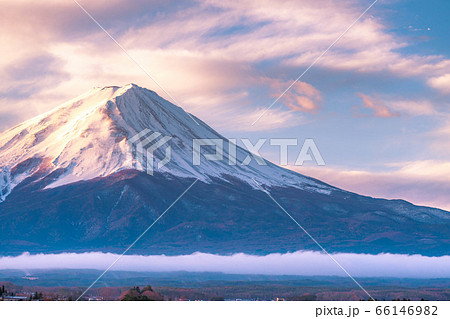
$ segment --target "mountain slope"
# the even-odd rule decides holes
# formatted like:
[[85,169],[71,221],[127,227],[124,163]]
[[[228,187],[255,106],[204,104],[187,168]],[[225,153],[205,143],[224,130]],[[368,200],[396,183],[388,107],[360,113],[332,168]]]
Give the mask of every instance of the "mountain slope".
[[[180,108],[166,101],[153,92],[133,85],[128,86],[97,88],[47,113],[18,125],[0,135],[0,239],[2,243],[0,253],[101,250],[119,252],[130,243],[168,207],[196,177],[201,179],[136,246],[135,252],[150,254],[157,253],[175,254],[202,251],[217,253],[247,252],[252,253],[282,252],[303,249],[317,249],[314,243],[262,192],[254,185],[253,179],[264,185],[313,236],[330,251],[420,253],[426,255],[447,255],[450,242],[450,214],[442,210],[415,206],[407,202],[375,199],[350,193],[267,162],[265,166],[257,165],[253,159],[248,166],[228,164],[228,141],[224,146],[225,158],[219,161],[204,161],[198,166],[192,165],[192,140],[196,138],[224,138],[197,118],[198,125]],[[151,176],[142,172],[146,160],[132,155],[127,141],[145,128],[172,137],[168,145],[172,146],[172,160]],[[240,164],[250,154],[242,148],[237,148],[237,160]],[[153,154],[158,161],[162,160],[165,154],[162,147]]]
[[[302,185],[326,191],[331,187],[269,163],[265,166],[257,165],[253,159],[248,166],[236,165],[232,166],[228,165],[228,141],[200,120],[198,126],[188,114],[178,107],[163,99],[153,92],[131,84],[121,88],[117,87],[96,88],[81,96],[47,113],[25,122],[7,131],[0,135],[0,168],[2,176],[0,185],[4,199],[9,192],[25,178],[34,174],[38,171],[45,172],[45,177],[53,173],[54,179],[47,187],[55,187],[78,181],[107,176],[122,169],[133,168],[133,162],[127,140],[145,129],[172,137],[170,144],[173,148],[172,160],[159,171],[182,177],[195,177],[205,181],[211,181],[211,176],[226,179],[228,175],[240,178],[254,185],[251,178],[261,178],[273,185]],[[224,139],[224,160],[212,162],[204,161],[198,166],[192,166],[192,141],[197,138]],[[239,147],[236,156],[240,163],[251,154]],[[154,158],[161,160],[165,155],[162,150],[157,150]],[[139,167],[143,168],[142,158],[141,162]]]

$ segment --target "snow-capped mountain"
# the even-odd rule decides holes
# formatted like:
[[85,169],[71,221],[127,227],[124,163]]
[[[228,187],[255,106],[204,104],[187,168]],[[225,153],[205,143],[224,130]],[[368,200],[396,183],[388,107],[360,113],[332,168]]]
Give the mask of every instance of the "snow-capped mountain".
[[[397,253],[418,253],[426,255],[447,255],[450,244],[450,213],[435,208],[419,207],[405,201],[378,199],[354,194],[282,168],[266,161],[267,165],[259,165],[249,152],[241,148],[236,149],[237,165],[229,165],[229,142],[205,123],[150,91],[131,84],[123,87],[96,88],[42,115],[27,121],[0,134],[0,254],[14,254],[23,252],[98,251],[120,252],[140,235],[196,178],[200,179],[156,226],[133,247],[134,253],[151,254],[178,254],[195,252],[228,253],[244,252],[261,254],[305,249],[318,250],[317,245],[291,221],[268,196],[255,185],[253,179],[264,186],[309,233],[330,252]],[[168,136],[172,154],[171,160],[150,175],[145,172],[147,159],[137,155],[129,143],[142,131],[157,133],[156,142]],[[193,165],[193,139],[224,139],[224,158],[213,162],[202,160],[200,165]],[[160,147],[153,154],[157,163],[165,160],[165,147]],[[251,160],[249,165],[241,165],[248,156]]]
[[[146,129],[171,137],[172,159],[158,170],[182,177],[194,177],[209,183],[213,177],[227,179],[231,176],[247,182],[254,186],[253,178],[270,185],[289,185],[307,188],[313,191],[329,192],[331,187],[275,165],[266,161],[267,165],[258,165],[253,158],[248,165],[240,165],[246,157],[253,156],[243,149],[237,146],[236,156],[238,165],[229,165],[229,144],[227,140],[199,119],[192,116],[179,107],[165,100],[152,91],[130,84],[123,87],[112,87],[95,88],[49,112],[25,122],[7,131],[0,135],[0,200],[4,200],[14,187],[28,177],[39,171],[41,179],[52,174],[52,181],[46,187],[56,187],[83,180],[88,180],[98,177],[104,177],[122,170],[136,168],[145,169],[144,158],[133,154],[129,139]],[[201,165],[193,166],[193,140],[198,138],[219,139],[224,141],[224,160],[212,162],[203,160]],[[157,150],[154,155],[157,161],[161,160],[165,155],[162,150]]]

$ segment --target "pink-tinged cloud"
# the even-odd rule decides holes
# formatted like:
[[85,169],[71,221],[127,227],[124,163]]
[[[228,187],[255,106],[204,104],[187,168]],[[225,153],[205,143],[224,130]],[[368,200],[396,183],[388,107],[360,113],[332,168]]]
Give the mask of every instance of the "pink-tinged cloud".
[[[373,110],[373,116],[378,117],[385,118],[403,116],[432,116],[440,114],[435,107],[430,101],[424,99],[412,100],[405,99],[397,96],[385,96],[382,98],[378,96],[372,97],[359,92],[358,95],[362,100],[362,107]],[[361,111],[357,104],[353,109],[355,117],[360,117],[369,116]]]
[[371,97],[362,93],[358,93],[358,95],[362,100],[362,106],[365,108],[373,110],[373,115],[376,117],[385,118],[396,117],[400,116],[400,113],[393,111],[386,106],[381,99],[373,97]]
[[[318,111],[320,103],[322,99],[321,93],[313,86],[305,82],[298,81],[292,85],[293,81],[284,81],[277,79],[266,79],[268,78],[262,80],[263,83],[268,83],[272,92],[270,97],[276,99],[282,94],[281,102],[293,111],[298,111],[310,113],[315,113]],[[292,86],[287,92],[283,93],[291,84]]]
[[333,167],[291,167],[289,168],[303,174],[317,178],[330,184],[349,191],[369,196],[391,199],[403,199],[418,205],[435,207],[450,211],[450,181],[447,176],[450,176],[450,162],[428,160],[393,164],[387,167],[385,171],[379,172],[374,172]]

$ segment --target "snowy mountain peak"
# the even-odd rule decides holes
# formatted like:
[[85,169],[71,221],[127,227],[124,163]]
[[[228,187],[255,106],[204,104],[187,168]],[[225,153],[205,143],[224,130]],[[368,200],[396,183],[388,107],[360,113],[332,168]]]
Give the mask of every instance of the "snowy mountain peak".
[[[253,161],[247,166],[238,165],[230,166],[226,157],[221,161],[204,161],[198,167],[192,164],[192,144],[194,139],[203,138],[224,139],[224,153],[228,150],[228,141],[198,118],[194,119],[181,108],[167,101],[154,92],[133,84],[129,84],[122,87],[114,86],[94,88],[78,97],[65,103],[46,113],[22,123],[0,134],[0,201],[4,200],[15,187],[27,178],[32,177],[37,181],[47,180],[45,187],[56,187],[74,182],[107,176],[124,169],[136,168],[141,169],[145,166],[142,159],[136,157],[130,150],[129,140],[143,130],[159,133],[159,138],[166,136],[170,137],[169,145],[172,150],[171,160],[157,171],[183,177],[196,177],[208,183],[214,178],[224,179],[237,178],[245,181],[254,186],[252,177],[267,185],[280,185],[300,187],[314,191],[329,192],[332,188],[319,182],[269,163],[265,166],[260,166]],[[237,147],[237,157],[240,162],[250,154],[245,150]],[[165,157],[164,147],[154,152],[156,163]]]

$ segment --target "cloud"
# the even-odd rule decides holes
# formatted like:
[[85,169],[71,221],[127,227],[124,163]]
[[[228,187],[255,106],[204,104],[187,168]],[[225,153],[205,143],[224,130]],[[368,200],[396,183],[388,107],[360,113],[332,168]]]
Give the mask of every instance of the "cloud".
[[411,202],[414,204],[435,207],[450,211],[450,182],[447,176],[450,176],[450,162],[446,161],[424,160],[398,163],[394,163],[386,166],[384,171],[374,172],[359,170],[352,170],[336,167],[289,167],[300,173],[317,178],[325,182],[343,189],[365,195],[390,199],[403,199]]
[[[9,110],[2,110],[0,107],[0,119],[1,117],[0,126],[0,133],[10,128],[11,127],[10,123],[14,123],[18,121],[20,119],[20,115],[16,113],[13,113]],[[2,100],[0,100],[0,103],[2,103]]]
[[387,107],[379,98],[371,97],[362,93],[358,93],[358,96],[362,99],[363,105],[363,107],[369,109],[373,110],[373,115],[376,117],[384,118],[397,117],[401,115],[397,112],[394,112]]
[[[313,86],[305,82],[298,81],[293,84],[294,81],[285,81],[278,79],[265,78],[261,80],[268,83],[272,91],[271,95],[274,100],[278,98],[282,95],[281,100],[288,108],[294,111],[300,111],[310,113],[316,113],[319,107],[319,103],[322,101],[322,97],[319,91]],[[286,92],[283,92],[290,86],[292,87]]]
[[[377,95],[373,97],[362,93],[357,94],[362,100],[362,107],[373,110],[373,115],[376,117],[385,118],[396,117],[404,115],[415,116],[425,116],[438,115],[439,113],[431,102],[427,100],[409,100],[399,97],[395,97],[391,96],[382,98]],[[360,107],[356,106],[352,109],[354,110],[354,115],[358,117],[363,116],[368,116],[360,111]]]
[[450,94],[450,73],[440,76],[431,78],[428,80],[428,84],[432,87],[441,92],[445,94]]
[[392,99],[392,98],[386,102],[390,107],[392,109],[402,114],[405,114],[413,116],[434,115],[438,113],[433,105],[430,101],[424,100],[408,100],[400,98]]
[[443,155],[446,159],[449,154],[448,150],[450,149],[450,116],[440,116],[444,118],[442,124],[433,131],[426,134],[431,137],[432,141],[430,146],[434,153]]
[[2,98],[15,99],[25,99],[41,91],[54,86],[59,81],[69,80],[70,76],[67,72],[62,71],[62,61],[59,59],[51,55],[38,55],[18,61],[4,68],[2,74],[3,85],[0,89],[0,94]]
[[[280,108],[272,108],[266,111],[266,108],[260,108],[250,111],[240,111],[236,108],[233,117],[228,117],[228,123],[224,121],[225,127],[223,128],[232,129],[237,132],[254,131],[264,131],[297,126],[305,123],[305,119],[300,115],[292,111],[287,111]],[[264,115],[258,121],[258,125],[251,125],[252,122],[259,118],[259,117],[264,111]],[[239,116],[235,115],[239,113]]]
[[[279,68],[307,67],[332,43],[365,8],[357,1],[304,0],[300,1],[284,0],[280,2],[276,0],[227,2],[212,0],[164,3],[144,1],[103,0],[94,2],[80,1],[86,8],[161,85],[189,111],[194,112],[213,125],[221,125],[211,110],[228,109],[229,118],[250,115],[260,108],[262,96],[268,101],[289,85],[289,77],[278,73]],[[0,82],[9,84],[3,98],[16,96],[16,101],[8,100],[11,108],[30,100],[47,98],[33,109],[44,111],[95,86],[124,84],[134,82],[163,93],[116,45],[75,3],[61,0],[53,0],[43,3],[24,1],[3,0],[0,15],[0,44],[4,48],[0,62]],[[315,68],[377,74],[385,72],[403,77],[417,76],[433,87],[435,80],[450,72],[450,61],[440,56],[402,55],[398,50],[410,44],[389,32],[385,21],[368,13],[318,62]],[[320,108],[323,92],[312,92],[307,83],[299,82],[281,100],[291,110],[316,114]],[[43,77],[42,82],[55,84],[42,86],[37,78],[26,81],[8,78],[4,71],[11,65],[36,60],[43,57],[50,57],[58,61],[59,74],[35,65]],[[266,67],[275,75],[271,80],[284,84],[263,93],[255,89],[262,78],[266,78]],[[279,125],[271,128],[282,128],[292,116],[281,108],[277,116]],[[380,116],[395,115],[374,103],[379,108],[374,112]],[[269,126],[258,125],[251,128],[263,130]],[[23,112],[23,117],[35,114]]]
[[[203,272],[221,272],[231,274],[297,275],[308,276],[347,276],[338,265],[334,262],[324,253],[308,251],[299,251],[293,253],[279,254],[275,253],[263,256],[248,255],[240,253],[229,256],[225,256],[202,253],[195,253],[190,255],[172,256],[159,255],[155,256],[125,255],[110,270],[163,272],[178,271]],[[381,254],[377,255],[342,253],[332,255],[349,273],[356,277],[387,277],[410,278],[450,278],[450,256],[434,257],[428,257],[416,255]],[[21,269],[25,270],[40,269],[95,269],[104,270],[117,259],[118,255],[109,253],[92,252],[79,254],[73,253],[31,255],[27,253],[14,257],[0,257],[0,269]]]

